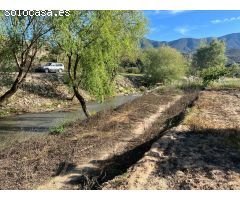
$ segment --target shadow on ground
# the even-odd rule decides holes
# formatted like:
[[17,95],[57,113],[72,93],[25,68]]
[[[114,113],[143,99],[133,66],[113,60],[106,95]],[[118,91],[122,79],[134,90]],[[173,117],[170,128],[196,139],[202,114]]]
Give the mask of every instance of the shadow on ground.
[[[164,150],[164,154],[161,158],[157,153],[149,151],[150,147],[156,141],[156,137],[140,145],[135,148],[120,155],[116,155],[106,160],[91,160],[92,167],[86,167],[82,169],[77,169],[75,165],[69,164],[66,169],[80,175],[72,176],[66,185],[66,189],[72,185],[76,186],[80,189],[101,189],[101,184],[113,179],[116,176],[124,174],[130,167],[141,159],[148,150],[147,156],[159,158],[155,175],[156,178],[165,178],[169,179],[174,189],[190,189],[194,188],[199,189],[214,189],[218,188],[231,189],[231,187],[223,184],[229,181],[232,175],[231,171],[238,174],[240,173],[240,130],[233,129],[209,130],[182,132],[177,134],[176,139],[167,138],[169,139],[164,138],[160,142],[168,145]],[[186,174],[182,177],[178,177],[179,172]],[[59,172],[64,168],[62,167]]]
[[239,179],[240,169],[240,129],[222,129],[220,130],[210,129],[205,130],[173,133],[172,136],[162,138],[158,148],[161,153],[161,158],[157,152],[159,151],[150,152],[148,156],[158,158],[157,167],[154,177],[160,179],[164,179],[168,181],[169,189],[233,189],[240,188],[239,182],[231,185],[231,181]]

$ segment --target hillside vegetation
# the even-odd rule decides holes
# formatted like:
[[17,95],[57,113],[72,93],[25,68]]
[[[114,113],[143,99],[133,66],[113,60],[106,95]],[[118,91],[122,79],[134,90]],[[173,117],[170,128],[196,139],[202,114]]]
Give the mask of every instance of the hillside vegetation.
[[165,41],[158,41],[147,39],[143,39],[141,43],[141,47],[143,48],[147,48],[152,47],[157,48],[164,45],[167,45],[180,51],[180,52],[187,53],[192,53],[198,49],[202,43],[210,44],[211,41],[215,39],[221,40],[225,42],[227,51],[226,54],[229,59],[229,63],[235,62],[239,62],[240,60],[240,33],[233,33],[227,35],[215,38],[213,37],[197,39],[193,38],[183,38],[176,40],[167,42]]

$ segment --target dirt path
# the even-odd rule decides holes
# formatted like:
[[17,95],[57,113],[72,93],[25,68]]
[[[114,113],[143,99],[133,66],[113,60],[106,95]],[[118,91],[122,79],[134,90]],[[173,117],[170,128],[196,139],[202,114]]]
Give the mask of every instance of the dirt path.
[[0,153],[0,185],[1,189],[30,189],[34,188],[43,189],[87,189],[95,187],[97,183],[115,176],[122,173],[123,168],[126,168],[136,162],[148,148],[145,143],[147,142],[150,148],[152,138],[159,137],[159,133],[170,123],[168,119],[173,118],[184,110],[189,103],[196,97],[196,93],[187,93],[185,94],[174,91],[168,91],[164,92],[157,92],[145,95],[121,106],[115,109],[99,113],[87,120],[69,125],[64,133],[60,135],[49,135],[41,140],[33,139],[22,143],[16,144],[10,148],[6,149]]
[[189,113],[182,124],[164,133],[164,136],[160,138],[137,164],[132,166],[126,173],[104,184],[102,189],[240,189],[240,138],[240,117],[239,119],[240,105],[238,97],[236,94],[240,91],[206,91],[201,93],[199,99]]
[[[61,176],[58,176],[54,178],[49,182],[44,184],[44,185],[39,186],[38,189],[61,189],[65,187],[66,183],[72,182],[73,176],[76,182],[78,177],[80,177],[88,171],[88,168],[98,168],[98,167],[97,163],[93,163],[90,161],[95,160],[106,160],[118,152],[122,152],[127,146],[129,142],[129,141],[133,141],[138,139],[143,133],[144,135],[145,130],[149,128],[157,119],[159,117],[164,113],[162,112],[166,110],[182,97],[180,96],[182,95],[177,95],[173,97],[173,98],[169,103],[165,102],[164,104],[160,105],[156,112],[147,117],[143,118],[138,122],[131,125],[137,127],[129,132],[131,132],[128,137],[124,137],[124,140],[117,143],[113,141],[111,146],[106,148],[100,148],[101,150],[94,156],[85,161],[87,163],[78,165],[72,170],[65,175]],[[116,119],[112,118],[111,120],[117,123],[118,122],[114,120],[122,121],[124,117],[125,119],[129,113],[130,112],[124,113],[123,114],[123,115],[118,116]],[[91,148],[95,148],[92,146],[88,147]],[[84,148],[83,151],[85,150]]]

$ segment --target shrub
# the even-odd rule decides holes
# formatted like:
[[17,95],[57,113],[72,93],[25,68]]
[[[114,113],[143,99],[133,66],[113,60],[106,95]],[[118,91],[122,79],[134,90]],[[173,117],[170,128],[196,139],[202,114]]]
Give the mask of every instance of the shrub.
[[200,75],[203,80],[203,85],[206,86],[210,84],[211,82],[215,81],[224,76],[228,74],[228,69],[226,67],[218,66],[216,67],[210,67],[202,70],[200,74]]
[[229,68],[229,76],[233,77],[237,77],[235,78],[240,77],[240,65],[235,63],[230,67]]
[[145,51],[144,60],[144,66],[146,74],[146,77],[154,84],[160,82],[164,83],[169,82],[182,78],[185,74],[187,70],[187,62],[183,55],[175,49],[167,46],[164,46],[157,49],[149,49]]

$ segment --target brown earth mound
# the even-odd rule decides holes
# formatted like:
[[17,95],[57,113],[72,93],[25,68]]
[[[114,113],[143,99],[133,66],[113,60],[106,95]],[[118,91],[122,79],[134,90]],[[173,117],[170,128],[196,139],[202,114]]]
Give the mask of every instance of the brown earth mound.
[[232,90],[230,91],[206,91],[202,92],[194,107],[190,110],[183,124],[164,133],[164,136],[160,138],[137,164],[133,166],[123,175],[115,178],[115,179],[104,184],[103,189],[240,189],[240,109],[239,90]]
[[[1,106],[0,107],[0,118],[8,115],[25,113],[26,112],[41,112],[67,109],[73,105],[80,105],[76,98],[71,101],[73,94],[67,82],[67,77],[65,73],[59,74],[51,73],[47,74],[43,73],[31,73],[27,76],[26,80],[16,93]],[[139,88],[141,85],[137,84],[128,77],[121,76],[117,76],[115,81],[116,91],[116,95],[123,95],[140,92]],[[16,75],[17,74],[9,74],[5,75],[0,73],[0,95],[4,94],[10,87]],[[94,97],[89,94],[85,91],[81,90],[81,93],[87,101],[94,100]]]
[[[37,112],[48,111],[66,108],[74,103],[68,100],[72,95],[68,87],[65,83],[64,78],[62,74],[42,74],[32,73],[27,76],[26,80],[16,93],[1,106],[0,107],[0,117],[13,114],[18,114],[26,112]],[[5,84],[3,80],[0,77],[0,95],[4,94],[8,90],[10,86]],[[15,74],[12,74],[12,79],[14,79]],[[10,83],[14,80],[10,81]],[[77,101],[73,102],[77,103]]]
[[[103,160],[113,156],[120,155],[132,149],[157,135],[161,127],[165,127],[167,119],[168,119],[178,114],[196,97],[196,93],[180,94],[173,91],[172,92],[156,93],[145,95],[116,109],[105,112],[99,113],[87,120],[80,122],[76,122],[70,125],[62,135],[49,135],[41,138],[33,138],[23,142],[15,144],[9,148],[3,150],[0,154],[0,185],[1,189],[26,189],[39,188],[44,189],[76,188],[80,188],[79,183],[73,185],[69,179],[74,178],[70,175],[79,176],[84,172],[79,170],[80,166],[89,163],[96,163],[97,160]],[[148,118],[153,119],[152,126],[146,128],[147,130],[143,131],[137,127],[145,126]],[[151,118],[152,115],[156,115],[158,112],[158,116]]]

